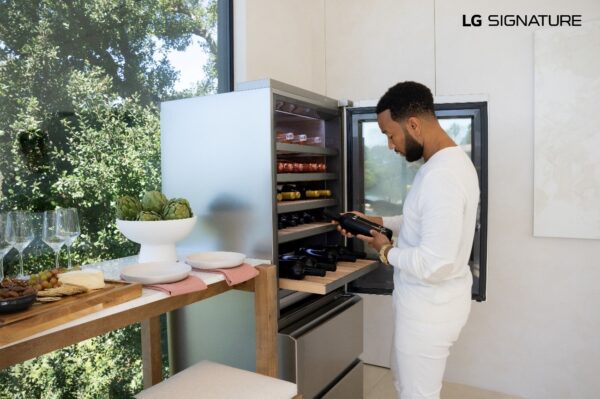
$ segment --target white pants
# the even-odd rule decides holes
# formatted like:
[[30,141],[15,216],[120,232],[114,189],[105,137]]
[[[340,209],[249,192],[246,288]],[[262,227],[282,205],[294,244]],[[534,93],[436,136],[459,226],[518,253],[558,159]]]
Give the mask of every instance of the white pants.
[[[414,297],[408,299],[402,295],[394,295],[395,328],[391,363],[394,376],[397,394],[399,399],[439,399],[446,362],[450,348],[457,339],[467,320],[470,310],[471,300],[469,291],[468,299],[464,295],[447,304],[439,305],[431,304]],[[427,321],[427,314],[446,314],[444,318],[435,317]],[[422,315],[417,319],[414,314]],[[406,306],[412,306],[409,312]]]

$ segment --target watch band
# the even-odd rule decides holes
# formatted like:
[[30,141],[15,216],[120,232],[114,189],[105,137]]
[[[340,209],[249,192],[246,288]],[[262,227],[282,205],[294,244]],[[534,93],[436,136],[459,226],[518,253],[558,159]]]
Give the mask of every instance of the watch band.
[[386,255],[386,250],[393,248],[393,245],[391,244],[384,244],[379,251],[379,257],[380,261],[386,265],[390,265],[389,261]]

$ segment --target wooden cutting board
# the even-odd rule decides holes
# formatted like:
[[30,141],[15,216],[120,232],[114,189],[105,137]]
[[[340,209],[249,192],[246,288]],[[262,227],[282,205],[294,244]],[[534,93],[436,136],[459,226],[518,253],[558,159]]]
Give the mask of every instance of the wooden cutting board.
[[89,314],[130,300],[141,296],[142,290],[142,285],[137,283],[130,283],[118,281],[107,281],[104,288],[63,298],[59,301],[46,303],[36,303],[27,310],[9,314],[0,314],[0,346],[6,345],[45,330]]

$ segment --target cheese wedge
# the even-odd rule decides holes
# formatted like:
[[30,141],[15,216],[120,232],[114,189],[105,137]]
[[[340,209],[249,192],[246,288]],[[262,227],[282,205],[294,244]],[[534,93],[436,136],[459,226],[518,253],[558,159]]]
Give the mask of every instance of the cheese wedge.
[[68,272],[61,274],[59,274],[58,278],[61,283],[75,285],[84,287],[89,290],[103,288],[105,285],[103,272],[99,270],[93,270],[85,270]]

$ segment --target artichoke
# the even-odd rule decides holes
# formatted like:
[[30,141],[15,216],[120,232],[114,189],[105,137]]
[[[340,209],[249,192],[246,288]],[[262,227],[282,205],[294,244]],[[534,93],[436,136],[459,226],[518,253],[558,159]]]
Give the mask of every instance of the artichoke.
[[129,196],[123,196],[117,199],[116,206],[116,218],[123,220],[137,220],[138,214],[142,208],[139,200],[133,197]]
[[138,216],[138,220],[141,221],[157,221],[162,220],[161,215],[155,212],[151,211],[145,211],[143,210],[139,212]]
[[192,216],[192,211],[189,203],[186,199],[180,198],[175,198],[168,201],[167,205],[163,208],[163,216],[165,220],[169,220],[182,219],[188,218]]
[[158,191],[147,191],[144,195],[141,201],[142,209],[145,211],[151,211],[160,214],[165,206],[166,206],[168,201],[165,195]]

